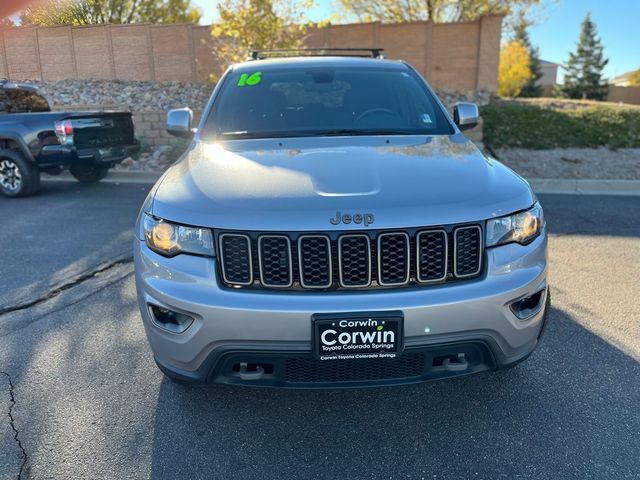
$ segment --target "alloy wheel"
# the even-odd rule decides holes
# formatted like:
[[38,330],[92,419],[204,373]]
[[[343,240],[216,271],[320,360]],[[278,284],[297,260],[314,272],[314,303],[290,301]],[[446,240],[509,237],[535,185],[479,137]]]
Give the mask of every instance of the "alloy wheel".
[[5,189],[12,192],[18,191],[22,185],[22,177],[18,165],[12,161],[7,159],[0,161],[0,185]]

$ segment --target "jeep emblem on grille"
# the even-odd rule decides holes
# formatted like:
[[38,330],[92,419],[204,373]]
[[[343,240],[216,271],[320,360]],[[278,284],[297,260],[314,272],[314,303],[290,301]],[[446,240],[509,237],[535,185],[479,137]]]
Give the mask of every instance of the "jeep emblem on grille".
[[339,211],[337,211],[335,217],[330,219],[331,224],[336,225],[341,223],[346,224],[362,224],[366,227],[374,223],[374,215],[370,213],[356,213],[352,215],[350,214],[343,214]]

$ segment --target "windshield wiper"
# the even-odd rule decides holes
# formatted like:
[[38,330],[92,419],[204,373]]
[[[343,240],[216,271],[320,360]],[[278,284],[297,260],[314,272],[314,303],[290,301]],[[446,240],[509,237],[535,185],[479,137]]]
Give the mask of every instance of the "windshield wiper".
[[218,135],[227,139],[264,139],[294,137],[313,137],[336,136],[357,136],[380,135],[428,135],[428,132],[420,132],[396,129],[332,129],[328,130],[293,131],[273,132],[255,132],[243,131],[223,132]]
[[232,132],[223,132],[218,134],[223,138],[246,139],[264,139],[277,138],[294,137],[315,136],[315,133],[299,131],[271,132],[260,132],[238,131]]
[[358,136],[377,135],[416,135],[427,134],[424,132],[419,132],[396,129],[336,129],[334,130],[318,131],[313,133],[313,136],[353,136],[360,135]]

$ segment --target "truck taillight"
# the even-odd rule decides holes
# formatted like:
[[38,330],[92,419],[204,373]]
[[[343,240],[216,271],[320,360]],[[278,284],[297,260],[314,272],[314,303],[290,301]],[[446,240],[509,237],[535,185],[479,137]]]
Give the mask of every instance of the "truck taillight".
[[73,126],[71,120],[65,120],[61,121],[55,121],[55,132],[60,144],[65,145],[73,145]]

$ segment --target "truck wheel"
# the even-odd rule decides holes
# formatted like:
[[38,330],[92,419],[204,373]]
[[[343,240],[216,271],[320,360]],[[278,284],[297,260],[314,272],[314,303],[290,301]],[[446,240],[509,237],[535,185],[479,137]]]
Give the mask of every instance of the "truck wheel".
[[76,178],[79,182],[86,183],[92,183],[97,182],[104,178],[107,174],[109,169],[107,166],[101,165],[87,165],[85,166],[74,166],[70,168],[70,172],[72,176]]
[[18,151],[13,149],[0,150],[0,190],[2,194],[8,197],[22,197],[31,195],[38,191],[40,187],[40,173],[37,167],[25,159],[23,155]]

